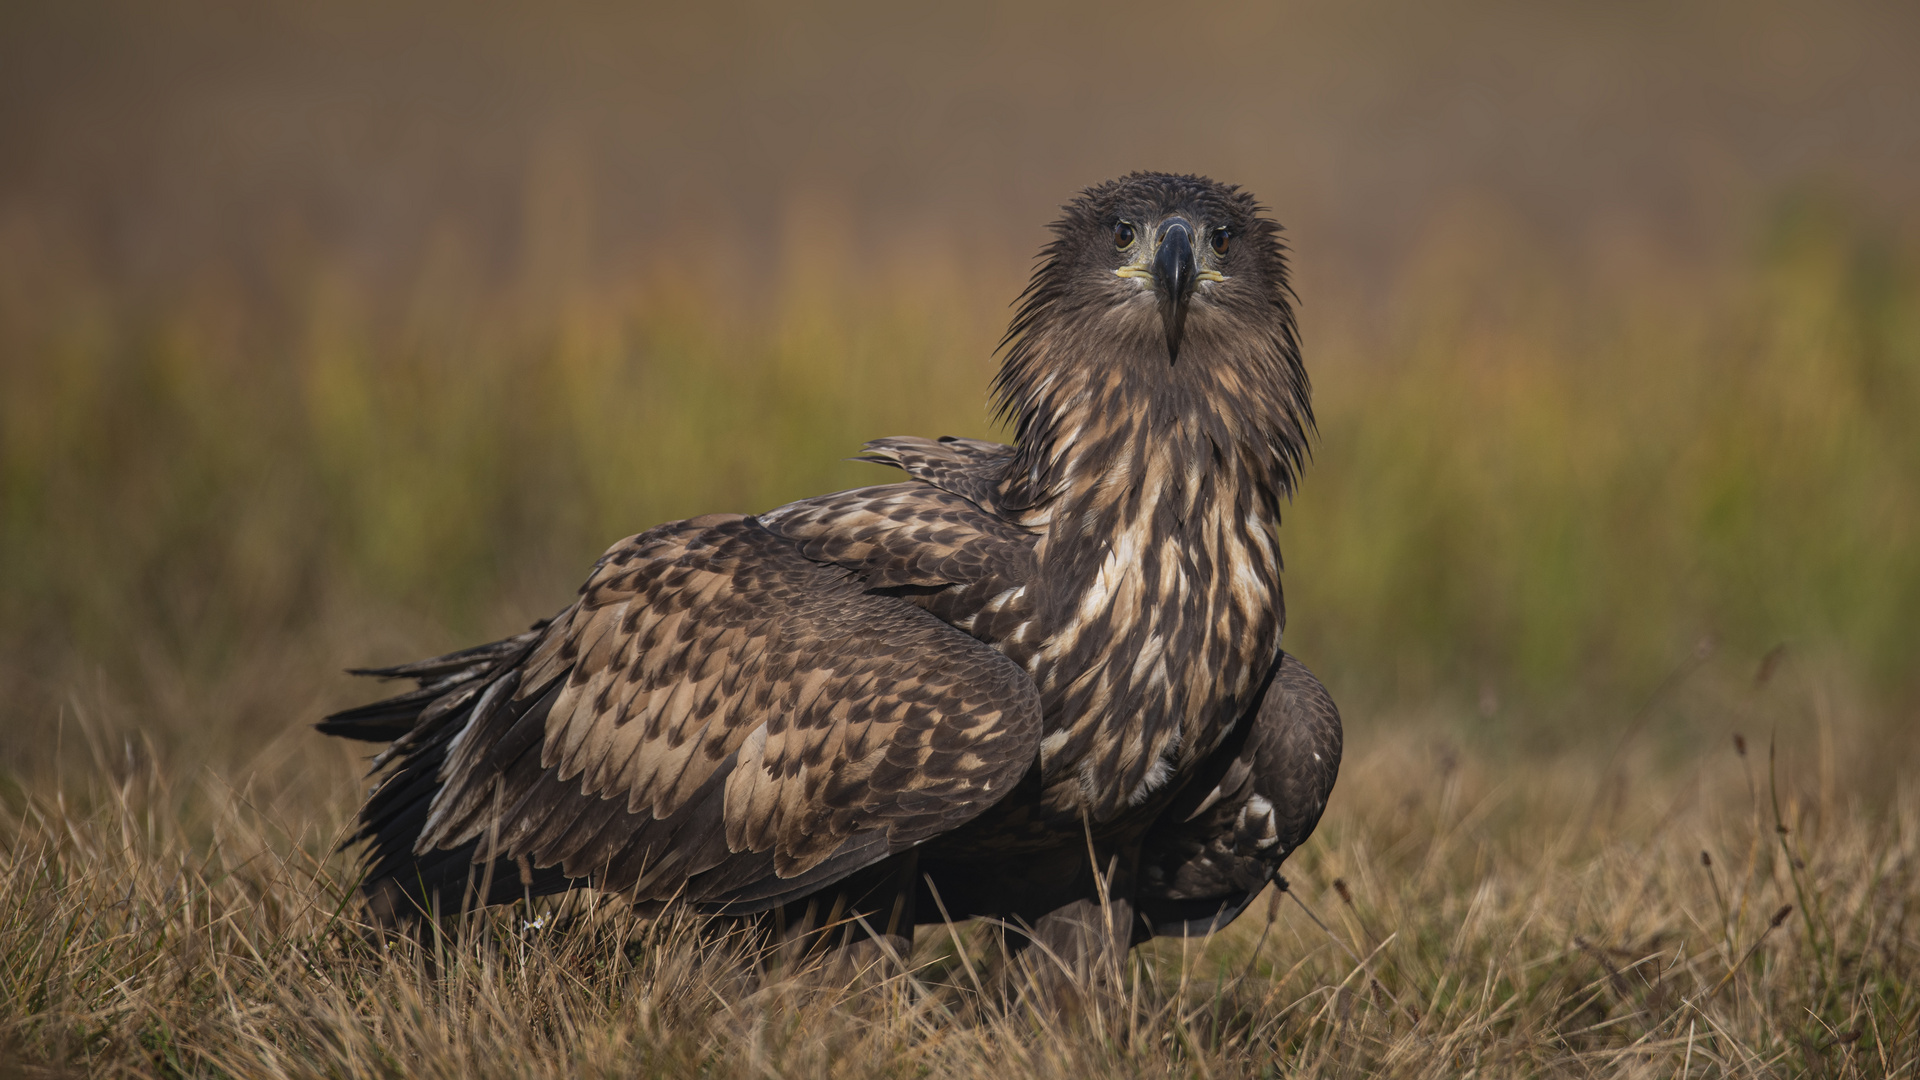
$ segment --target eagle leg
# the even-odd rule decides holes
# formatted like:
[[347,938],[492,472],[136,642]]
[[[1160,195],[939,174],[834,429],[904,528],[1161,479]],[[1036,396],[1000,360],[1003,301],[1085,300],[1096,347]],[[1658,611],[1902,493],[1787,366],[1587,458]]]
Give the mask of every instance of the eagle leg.
[[1023,999],[1044,1003],[1049,1008],[1077,1008],[1093,995],[1120,987],[1128,949],[1151,936],[1138,916],[1134,897],[1139,865],[1139,844],[1095,843],[1091,851],[1059,852],[1010,861],[1009,867],[1024,886],[1026,903],[1015,904],[1001,922],[1000,944],[1006,962],[999,969],[1000,991],[1009,1003]]
[[919,861],[917,849],[908,849],[841,880],[826,889],[745,918],[763,935],[769,961],[790,970],[807,961],[820,960],[832,980],[838,982],[875,970],[903,970],[912,949]]

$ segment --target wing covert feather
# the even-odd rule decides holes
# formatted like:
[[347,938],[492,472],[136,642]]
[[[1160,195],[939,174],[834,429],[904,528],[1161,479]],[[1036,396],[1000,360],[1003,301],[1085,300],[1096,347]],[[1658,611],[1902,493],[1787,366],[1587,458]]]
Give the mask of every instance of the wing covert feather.
[[1033,572],[1034,533],[981,509],[975,502],[955,493],[915,481],[857,489],[796,501],[760,517],[770,530],[793,541],[807,558],[855,570],[871,588],[963,586],[989,579],[1024,580]]

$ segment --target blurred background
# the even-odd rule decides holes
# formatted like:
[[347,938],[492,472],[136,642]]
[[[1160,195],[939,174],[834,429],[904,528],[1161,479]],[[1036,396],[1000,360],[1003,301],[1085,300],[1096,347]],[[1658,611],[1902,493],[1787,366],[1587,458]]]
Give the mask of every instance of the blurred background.
[[1328,680],[1358,741],[1432,731],[1501,754],[1615,750],[1633,738],[1672,758],[1743,725],[1831,745],[1864,791],[1915,759],[1920,670],[1920,8],[1902,3],[1342,3],[833,5],[12,0],[0,7],[0,776],[22,785],[53,770],[70,731],[144,733],[178,759],[231,769],[263,752],[351,760],[302,725],[369,692],[338,673],[497,638],[559,608],[609,542],[667,518],[747,510],[888,475],[843,459],[882,434],[998,434],[983,408],[996,343],[1057,207],[1081,187],[1135,169],[1201,172],[1251,188],[1288,228],[1322,439],[1283,529],[1291,649]]

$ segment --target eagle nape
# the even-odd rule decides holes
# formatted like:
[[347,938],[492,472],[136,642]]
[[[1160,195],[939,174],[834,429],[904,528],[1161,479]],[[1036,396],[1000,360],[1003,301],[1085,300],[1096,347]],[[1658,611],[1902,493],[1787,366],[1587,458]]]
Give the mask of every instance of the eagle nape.
[[1282,647],[1279,516],[1293,493],[1315,428],[1278,229],[1246,191],[1198,176],[1139,173],[1088,188],[1066,205],[1011,324],[991,393],[1011,443],[895,436],[868,443],[865,459],[900,470],[895,481],[796,501],[755,515],[715,514],[657,526],[617,542],[598,560],[575,602],[524,633],[462,652],[365,674],[414,680],[415,689],[325,718],[324,733],[385,744],[353,843],[364,843],[370,912],[389,924],[582,887],[754,921],[774,936],[820,943],[880,935],[903,957],[916,924],[981,916],[1025,930],[1008,939],[1092,974],[1116,971],[1128,946],[1156,934],[1207,934],[1246,907],[1315,828],[1339,770],[1341,721],[1323,686]]

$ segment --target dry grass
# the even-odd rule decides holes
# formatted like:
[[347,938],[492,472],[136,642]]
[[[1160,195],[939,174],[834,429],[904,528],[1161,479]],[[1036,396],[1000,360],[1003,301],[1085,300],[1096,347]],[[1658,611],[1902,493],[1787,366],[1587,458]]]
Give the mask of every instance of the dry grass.
[[[1065,1018],[1043,1010],[982,1008],[975,973],[994,960],[967,929],[923,928],[909,973],[847,990],[815,977],[749,977],[737,958],[684,917],[649,923],[581,897],[537,928],[518,907],[473,920],[466,936],[385,946],[354,923],[352,867],[329,851],[352,807],[347,763],[290,734],[241,771],[243,788],[75,720],[67,752],[86,761],[64,788],[9,797],[3,820],[6,885],[0,907],[0,1041],[21,1075],[298,1076],[1089,1076],[1916,1076],[1920,1071],[1920,795],[1909,783],[1875,809],[1837,780],[1851,758],[1873,751],[1844,716],[1826,716],[1813,760],[1774,760],[1758,738],[1658,770],[1629,745],[1605,771],[1576,756],[1512,765],[1432,740],[1434,728],[1372,729],[1355,753],[1324,831],[1289,868],[1296,900],[1275,891],[1214,942],[1161,942],[1137,952],[1122,995]],[[1742,719],[1766,724],[1819,704],[1820,680],[1784,675],[1743,693]]]

